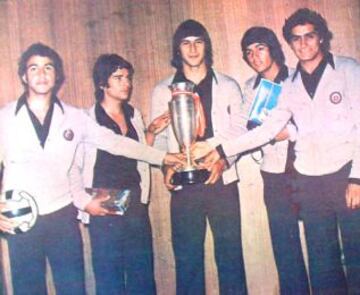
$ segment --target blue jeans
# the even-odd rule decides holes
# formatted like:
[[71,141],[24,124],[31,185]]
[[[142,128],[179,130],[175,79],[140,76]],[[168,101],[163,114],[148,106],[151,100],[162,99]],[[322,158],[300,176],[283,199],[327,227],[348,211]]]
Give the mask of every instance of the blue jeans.
[[153,256],[151,227],[148,212],[148,206],[140,203],[140,189],[131,189],[131,196],[130,205],[124,216],[109,216],[91,217],[89,228],[90,237],[92,249],[92,258],[96,284],[96,291],[97,295],[105,294],[110,295],[126,294],[131,295],[152,295],[156,293],[153,266]]
[[38,295],[47,294],[45,273],[46,267],[46,258],[48,258],[52,271],[56,292],[60,295],[80,295],[85,294],[84,267],[81,236],[78,223],[76,219],[77,210],[71,205],[68,206],[53,213],[39,217],[34,227],[29,231],[25,233],[14,235],[9,235],[8,240],[14,295]]
[[225,186],[220,179],[216,184],[212,185],[197,184],[184,186],[183,190],[172,192],[171,203],[171,215],[172,239],[176,265],[176,295],[200,295],[205,294],[204,263],[204,244],[206,229],[206,220],[208,220],[213,234],[214,240],[215,256],[218,272],[220,294],[233,295],[247,294],[247,292],[243,259],[240,226],[240,219],[239,196],[236,182]]
[[309,288],[308,279],[301,247],[300,234],[299,236],[298,214],[297,209],[292,199],[291,190],[292,179],[290,174],[283,173],[279,174],[269,173],[261,171],[264,184],[264,200],[267,210],[273,251],[279,278],[280,294],[287,295],[305,295],[310,293]]
[[[301,207],[301,215],[304,222],[309,258],[310,277],[313,294],[360,294],[360,210],[356,210],[347,208],[345,198],[345,193],[348,182],[348,178],[351,164],[347,164],[337,172],[331,174],[320,176],[308,176],[297,173],[296,177],[297,183],[297,191],[295,195]],[[339,231],[340,230],[342,243],[342,252],[341,249],[339,239]],[[344,266],[342,263],[341,255],[343,251],[344,258]],[[346,271],[345,276],[344,267]]]

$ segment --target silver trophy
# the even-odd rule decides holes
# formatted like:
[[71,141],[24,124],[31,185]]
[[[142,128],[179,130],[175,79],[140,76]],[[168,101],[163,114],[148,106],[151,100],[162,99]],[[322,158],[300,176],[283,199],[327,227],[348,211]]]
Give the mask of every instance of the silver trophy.
[[205,169],[197,169],[192,163],[190,153],[191,144],[196,140],[196,111],[193,96],[194,84],[190,82],[182,82],[178,83],[174,83],[169,86],[172,93],[172,99],[169,103],[169,107],[172,125],[176,138],[179,144],[184,150],[186,154],[187,162],[186,166],[182,170],[177,172],[173,175],[172,184],[179,185],[199,183],[204,183],[209,176],[209,172]]

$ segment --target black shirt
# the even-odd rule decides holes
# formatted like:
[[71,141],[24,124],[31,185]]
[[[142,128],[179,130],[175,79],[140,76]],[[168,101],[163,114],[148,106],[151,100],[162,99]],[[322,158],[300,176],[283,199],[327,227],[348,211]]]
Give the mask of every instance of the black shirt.
[[[122,156],[114,155],[102,150],[98,149],[94,167],[93,188],[106,188],[121,189],[138,187],[141,179],[137,169],[137,160],[132,159]],[[96,120],[100,125],[108,128],[117,134],[122,134],[121,130],[117,124],[110,118],[101,105],[98,102],[95,107],[95,114]],[[127,134],[123,135],[137,141],[140,140],[139,139],[135,129],[131,122],[131,119],[134,115],[134,111],[133,107],[125,103],[123,107],[125,118],[128,128]]]
[[[206,123],[206,127],[205,132],[203,137],[198,137],[197,140],[204,140],[213,137],[213,133],[211,113],[212,103],[212,86],[214,74],[213,69],[209,69],[205,77],[199,84],[195,85],[194,92],[197,92],[199,94],[202,105],[203,106]],[[182,71],[177,71],[173,79],[173,83],[182,82],[193,82],[187,79]]]
[[23,94],[19,99],[16,107],[15,116],[24,104],[28,112],[32,123],[36,132],[40,144],[42,148],[44,148],[46,140],[48,136],[52,118],[55,103],[58,104],[62,111],[64,112],[63,108],[60,101],[59,100],[56,96],[52,96],[49,108],[42,124],[36,116],[31,110],[29,106],[26,98],[26,94]]
[[313,98],[315,94],[317,88],[325,69],[327,65],[328,64],[332,66],[332,68],[335,68],[334,59],[333,61],[333,56],[331,53],[327,53],[314,71],[310,74],[305,71],[301,66],[299,62],[296,70],[293,80],[300,71],[301,78],[305,88],[310,97]]

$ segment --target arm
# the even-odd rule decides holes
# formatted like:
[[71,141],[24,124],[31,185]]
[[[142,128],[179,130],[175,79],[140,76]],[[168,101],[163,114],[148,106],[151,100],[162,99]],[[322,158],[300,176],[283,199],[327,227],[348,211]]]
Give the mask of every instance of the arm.
[[350,117],[354,125],[352,139],[353,137],[353,151],[352,166],[349,177],[349,183],[346,192],[346,203],[349,208],[355,209],[360,207],[360,84],[353,78],[360,74],[360,64],[354,61],[353,61],[349,70],[348,68],[345,75],[346,87],[346,96],[350,101]]
[[84,144],[80,144],[77,148],[72,165],[68,173],[69,184],[71,193],[73,198],[73,202],[75,206],[80,210],[84,211],[87,204],[91,201],[92,197],[84,191],[85,189],[83,179],[84,155]]
[[[224,84],[219,85],[219,89],[216,90],[213,95],[218,95],[226,103],[227,107],[225,115],[229,117],[229,122],[225,129],[221,130],[221,132],[217,132],[212,138],[206,139],[214,146],[223,141],[229,140],[247,132],[246,126],[248,118],[248,113],[251,106],[252,101],[245,99],[242,94],[240,87],[234,80],[230,79],[223,82]],[[212,165],[211,171],[212,175],[222,173],[223,170],[232,165],[233,165],[238,158],[237,155],[235,156],[226,157],[226,162],[222,163],[226,165]],[[220,103],[224,103],[221,100]]]
[[[284,127],[291,117],[292,115],[291,111],[284,105],[282,107],[279,103],[279,107],[274,110],[263,124],[248,132],[244,134],[239,137],[224,141],[220,143],[220,148],[223,152],[226,157],[233,156],[255,148],[263,145],[267,143],[275,137]],[[194,158],[197,159],[201,158],[219,145],[214,145],[210,142],[203,143],[196,143],[192,149]]]
[[[17,225],[17,223],[6,217],[2,214],[0,213],[0,231],[2,231],[6,233],[15,234],[14,230]],[[4,209],[6,205],[5,202],[0,201],[0,212]]]
[[227,111],[230,118],[230,126],[222,132],[207,140],[214,146],[219,144],[224,141],[232,139],[247,132],[247,128],[246,128],[248,117],[248,113],[251,106],[251,101],[244,99],[239,85],[235,81],[231,80],[226,82],[226,89],[224,85],[224,91],[226,91],[226,96],[228,97],[229,107]]
[[141,143],[121,135],[117,135],[107,128],[99,125],[91,118],[83,112],[82,115],[82,122],[85,128],[82,141],[87,144],[95,146],[95,147],[109,152],[115,155],[121,155],[130,158],[150,163],[150,164],[159,165],[165,164],[170,165],[182,164],[184,161],[177,155],[167,153]]
[[[155,120],[156,118],[169,111],[168,103],[171,98],[171,92],[167,87],[165,82],[162,82],[155,87],[152,92],[151,99],[151,120]],[[154,147],[158,148],[165,151],[170,150],[169,148],[168,139],[171,127],[169,126],[158,133],[154,141]],[[168,82],[171,83],[171,81]]]
[[281,141],[288,140],[292,142],[295,142],[296,140],[297,130],[295,125],[290,122],[276,135],[275,140],[277,141]]
[[73,197],[73,203],[79,210],[87,212],[86,213],[82,212],[80,216],[82,221],[86,223],[88,222],[88,214],[95,216],[104,216],[111,213],[106,209],[102,205],[102,203],[110,198],[109,196],[105,196],[94,198],[89,194],[85,190],[83,179],[84,158],[85,152],[84,144],[80,144],[77,149],[73,164],[69,172],[69,180],[71,193]]
[[[10,219],[6,217],[0,213],[0,231],[12,234],[16,233],[14,231],[14,230],[16,226],[16,223]],[[2,123],[0,126],[0,176],[0,180],[1,184],[0,186],[0,190],[2,190],[2,184],[3,168],[4,170],[3,163],[3,153],[2,148],[3,144],[1,143],[2,141],[2,136],[3,132],[1,132],[1,126],[5,126]],[[5,209],[6,204],[5,202],[5,198],[2,194],[0,197],[0,211],[1,213],[4,207]]]
[[[17,223],[6,217],[2,214],[0,213],[0,231],[2,231],[6,233],[15,234],[15,232],[14,230],[17,225]],[[1,195],[0,198],[0,212],[2,212],[3,208],[7,207],[6,206],[6,203],[4,195]],[[2,183],[3,168],[2,161],[2,157],[0,160],[0,182]],[[0,188],[1,190],[1,186]]]
[[269,115],[263,124],[250,131],[246,132],[240,136],[236,138],[231,138],[231,139],[221,143],[221,146],[224,152],[227,157],[248,151],[261,146],[271,141],[286,125],[292,116],[288,103],[290,99],[288,91],[291,87],[290,83],[288,84],[284,83],[282,91],[278,105]]

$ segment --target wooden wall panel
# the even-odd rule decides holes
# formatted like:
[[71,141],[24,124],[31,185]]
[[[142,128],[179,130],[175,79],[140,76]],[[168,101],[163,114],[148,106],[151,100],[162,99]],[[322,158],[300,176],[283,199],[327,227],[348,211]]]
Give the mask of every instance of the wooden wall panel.
[[[282,26],[285,18],[298,8],[305,7],[316,9],[325,16],[334,35],[332,46],[332,52],[355,57],[360,60],[360,2],[356,0],[284,0],[280,1],[256,0],[141,0],[134,1],[117,0],[2,0],[0,6],[0,106],[22,94],[22,88],[17,76],[17,61],[22,51],[34,42],[43,42],[55,48],[63,56],[66,75],[66,82],[59,95],[66,101],[81,107],[88,107],[94,102],[91,70],[98,54],[115,52],[126,58],[134,64],[135,70],[134,88],[132,102],[143,111],[145,121],[149,122],[150,100],[151,90],[155,84],[173,71],[170,65],[171,51],[171,39],[174,31],[180,22],[189,18],[197,19],[207,27],[213,43],[215,67],[232,76],[242,84],[253,74],[242,58],[240,47],[240,38],[247,28],[254,25],[263,25],[271,27],[279,36],[289,64],[295,66],[296,60],[281,36]],[[277,294],[277,276],[270,245],[266,213],[262,198],[262,185],[257,166],[250,158],[244,158],[238,165],[242,180],[240,185],[243,243],[248,285],[250,294]],[[156,277],[159,294],[174,294],[175,277],[173,255],[171,245],[169,206],[169,194],[163,186],[161,173],[154,170],[153,175],[151,214],[153,229]],[[207,294],[218,294],[218,288],[213,253],[211,232],[208,232],[206,247],[207,252],[206,263]],[[88,279],[89,294],[93,294],[94,283],[89,264],[87,279]],[[83,229],[87,260],[90,254],[87,232]],[[6,268],[6,281],[9,282],[9,271],[6,261],[6,251],[3,251]]]

